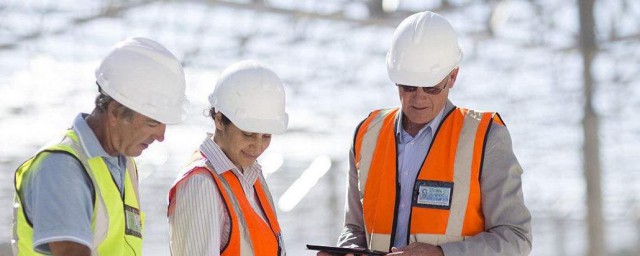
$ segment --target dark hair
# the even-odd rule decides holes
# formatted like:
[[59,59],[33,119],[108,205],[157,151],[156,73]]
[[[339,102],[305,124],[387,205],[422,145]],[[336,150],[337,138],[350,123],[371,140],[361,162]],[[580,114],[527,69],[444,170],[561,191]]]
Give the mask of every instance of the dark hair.
[[[226,125],[231,124],[230,118],[229,120],[223,113],[222,114],[221,112],[222,123]],[[215,107],[214,109],[213,107],[209,109],[209,115],[215,122],[215,112],[216,114]]]

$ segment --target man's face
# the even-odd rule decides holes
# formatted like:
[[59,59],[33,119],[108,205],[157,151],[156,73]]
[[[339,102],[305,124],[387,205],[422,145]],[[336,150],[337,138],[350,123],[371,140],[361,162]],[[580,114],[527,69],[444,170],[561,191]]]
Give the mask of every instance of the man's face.
[[241,130],[232,123],[224,124],[221,119],[221,114],[217,113],[215,118],[216,132],[219,136],[216,142],[220,147],[228,158],[239,168],[243,169],[251,166],[257,159],[269,146],[271,139],[271,134],[253,133]]
[[400,100],[402,107],[402,111],[405,117],[403,125],[406,127],[423,125],[433,120],[444,106],[446,104],[448,96],[449,88],[453,87],[457,75],[458,69],[456,68],[445,77],[441,82],[433,87],[444,88],[437,94],[430,94],[424,91],[422,87],[407,88],[406,86],[398,86]]
[[166,125],[146,116],[133,111],[129,116],[120,114],[120,115],[110,118],[110,122],[112,134],[112,144],[117,153],[132,157],[137,157],[155,141],[163,142],[164,138],[164,134],[166,129]]

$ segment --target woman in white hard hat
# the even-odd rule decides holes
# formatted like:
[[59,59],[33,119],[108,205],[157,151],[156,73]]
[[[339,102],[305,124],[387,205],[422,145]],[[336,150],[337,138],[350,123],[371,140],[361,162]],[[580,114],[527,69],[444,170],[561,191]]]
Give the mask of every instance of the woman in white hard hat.
[[190,255],[284,255],[284,246],[273,202],[259,165],[256,160],[269,146],[272,134],[279,134],[285,132],[288,121],[288,116],[284,109],[285,97],[283,84],[276,74],[264,66],[254,61],[243,61],[226,68],[217,83],[214,92],[208,97],[211,105],[209,112],[214,122],[215,133],[208,135],[194,154],[192,160],[182,171],[169,193],[168,217],[170,228],[170,248],[173,256]]

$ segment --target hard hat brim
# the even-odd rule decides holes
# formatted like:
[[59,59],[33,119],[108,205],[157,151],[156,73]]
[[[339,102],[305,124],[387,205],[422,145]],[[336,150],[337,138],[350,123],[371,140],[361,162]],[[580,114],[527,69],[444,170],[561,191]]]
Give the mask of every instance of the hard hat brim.
[[281,134],[285,132],[288,124],[288,114],[285,112],[283,117],[279,119],[263,119],[247,118],[235,120],[228,116],[232,123],[241,130],[248,132],[254,133],[269,134]]
[[[158,105],[151,108],[148,106],[143,106],[139,103],[126,97],[109,86],[100,86],[102,91],[121,104],[143,115],[165,124],[178,124],[185,120],[188,114],[189,102],[185,96],[183,100],[179,105]],[[101,80],[97,83],[101,85]],[[102,81],[103,84],[107,81]]]

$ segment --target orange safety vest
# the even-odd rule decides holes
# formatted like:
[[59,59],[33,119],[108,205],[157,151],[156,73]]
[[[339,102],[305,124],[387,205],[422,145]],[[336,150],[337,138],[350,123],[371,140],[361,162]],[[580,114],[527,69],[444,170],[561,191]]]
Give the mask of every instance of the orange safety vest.
[[219,175],[208,163],[201,152],[197,151],[194,155],[194,160],[191,165],[191,169],[188,171],[174,184],[169,193],[169,205],[168,210],[171,214],[175,206],[174,201],[176,190],[179,184],[187,180],[190,176],[198,173],[210,175],[216,183],[218,189],[225,203],[228,215],[231,222],[231,231],[227,244],[221,247],[220,256],[251,256],[249,255],[264,256],[285,255],[283,241],[273,202],[268,191],[264,179],[260,176],[254,186],[262,210],[265,214],[269,223],[265,223],[261,217],[254,210],[246,197],[243,189],[238,177],[231,171],[227,171]]
[[[505,125],[497,113],[481,112],[455,107],[451,112],[447,113],[435,134],[432,142],[415,182],[409,224],[408,242],[422,242],[436,245],[463,240],[484,231],[484,219],[481,199],[480,178],[485,145],[488,133],[492,124]],[[397,108],[373,111],[363,122],[357,130],[354,143],[355,151],[354,157],[359,179],[359,186],[364,218],[365,230],[369,249],[389,252],[394,240],[399,196],[399,187],[397,177],[397,157],[395,124],[401,111]]]

